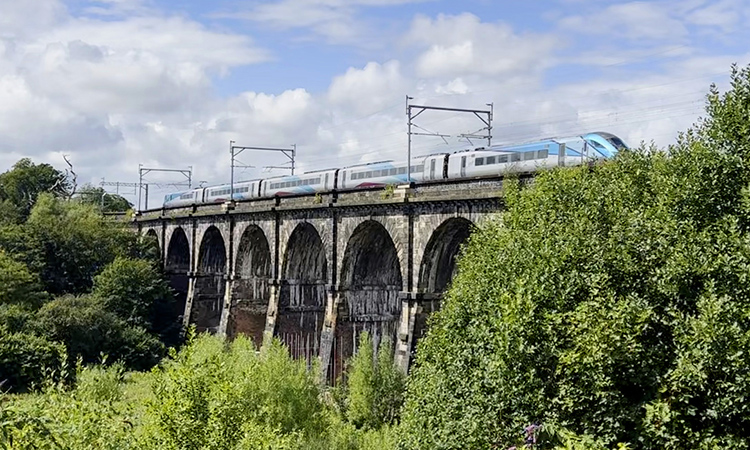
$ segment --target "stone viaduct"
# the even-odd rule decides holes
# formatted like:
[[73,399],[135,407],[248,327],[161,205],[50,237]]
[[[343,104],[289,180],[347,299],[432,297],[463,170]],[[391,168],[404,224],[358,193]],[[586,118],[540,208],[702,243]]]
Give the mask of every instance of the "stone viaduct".
[[502,210],[502,179],[485,179],[404,187],[256,200],[228,205],[221,204],[143,211],[134,219],[140,233],[157,237],[165,272],[171,280],[185,324],[193,324],[200,330],[231,336],[248,334],[258,346],[270,336],[277,336],[296,358],[319,358],[329,380],[335,380],[343,371],[345,362],[355,351],[359,332],[368,330],[376,343],[387,335],[394,344],[397,363],[407,371],[418,338],[424,334],[427,316],[439,307],[441,295],[454,274],[456,256],[474,227]]

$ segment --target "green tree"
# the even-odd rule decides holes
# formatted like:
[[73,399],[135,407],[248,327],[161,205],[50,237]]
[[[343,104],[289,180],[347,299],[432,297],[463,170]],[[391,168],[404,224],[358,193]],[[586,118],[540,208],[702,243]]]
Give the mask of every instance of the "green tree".
[[88,184],[81,187],[77,190],[76,198],[81,202],[85,204],[89,204],[95,206],[103,212],[125,212],[131,209],[133,205],[125,198],[117,194],[112,194],[107,192],[102,188],[93,186]]
[[35,203],[39,194],[47,192],[56,196],[66,196],[70,189],[70,183],[65,173],[61,172],[48,164],[35,164],[27,157],[17,162],[12,169],[0,175],[0,200],[3,204],[2,209],[8,211],[15,209],[15,214],[21,219],[26,217]]
[[397,420],[399,411],[402,405],[405,376],[394,364],[392,345],[390,339],[385,338],[381,340],[376,358],[374,353],[372,340],[368,332],[361,332],[359,339],[358,351],[349,363],[347,385],[346,416],[349,421],[357,427],[373,429],[378,429]]
[[141,327],[131,326],[114,313],[106,309],[101,299],[91,296],[65,296],[46,303],[37,313],[28,326],[37,334],[50,340],[65,343],[70,363],[74,365],[79,356],[85,364],[99,362],[104,354],[110,362],[121,361],[128,369],[141,370],[148,369],[158,363],[165,353],[163,344]]
[[24,232],[32,235],[40,242],[44,261],[40,274],[48,292],[56,295],[66,293],[85,293],[92,287],[93,277],[118,256],[137,256],[140,250],[138,237],[122,224],[115,223],[103,217],[93,206],[57,199],[46,193],[39,197],[24,227]]
[[181,327],[176,322],[173,300],[170,289],[155,266],[148,261],[143,260],[118,257],[103,270],[94,280],[93,294],[104,301],[104,306],[108,311],[112,311],[129,324],[142,327],[158,334],[170,334],[170,341],[174,340]]
[[522,429],[535,422],[546,424],[555,436],[570,435],[610,448],[623,441],[640,448],[749,448],[750,409],[745,407],[750,390],[746,359],[750,351],[750,240],[750,169],[750,69],[732,71],[732,90],[721,95],[713,88],[708,97],[708,117],[665,152],[647,149],[621,153],[615,161],[591,168],[558,169],[539,175],[531,187],[520,190],[516,182],[509,182],[505,191],[507,210],[500,219],[472,235],[460,261],[458,274],[445,298],[443,309],[432,317],[429,333],[419,344],[403,414],[401,449],[439,448],[475,449],[515,444]]
[[38,305],[46,296],[42,290],[37,277],[29,271],[26,265],[16,261],[9,256],[4,251],[0,250],[0,305],[5,304]]

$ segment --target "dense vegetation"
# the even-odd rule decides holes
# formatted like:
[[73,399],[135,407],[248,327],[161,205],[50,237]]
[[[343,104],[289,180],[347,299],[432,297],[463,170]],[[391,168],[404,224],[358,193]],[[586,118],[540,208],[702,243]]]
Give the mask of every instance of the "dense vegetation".
[[594,167],[550,171],[536,179],[533,188],[519,190],[517,184],[507,183],[507,211],[500,220],[473,234],[443,309],[432,318],[430,334],[419,344],[417,366],[410,378],[401,434],[401,449],[486,449],[496,444],[500,449],[518,443],[522,430],[532,424],[542,425],[539,438],[550,444],[565,442],[568,448],[614,448],[617,443],[647,449],[740,449],[750,447],[750,239],[750,69],[732,71],[732,89],[721,96],[714,87],[708,97],[707,117],[665,151],[646,149],[622,153],[614,162]]
[[[707,116],[667,149],[644,148],[622,152],[614,161],[590,167],[554,170],[539,175],[530,187],[508,179],[505,190],[506,210],[496,221],[478,228],[463,250],[458,272],[439,312],[432,316],[428,335],[418,344],[417,363],[407,380],[393,365],[392,345],[385,340],[377,353],[364,333],[343,384],[331,388],[320,383],[320,369],[293,360],[277,341],[257,351],[247,338],[192,337],[179,351],[174,345],[178,330],[166,317],[170,294],[149,256],[154,248],[116,227],[108,226],[95,207],[57,193],[59,179],[27,161],[0,177],[0,209],[10,211],[0,225],[0,373],[5,389],[23,393],[0,398],[0,448],[339,449],[505,449],[526,444],[538,449],[750,449],[750,242],[750,69],[733,69],[731,89],[722,95],[713,87],[707,99]],[[23,182],[24,175],[42,173],[40,182]],[[8,194],[9,186],[23,186],[24,195]],[[155,365],[150,372],[131,372]]]
[[71,197],[71,184],[65,174],[45,164],[36,165],[25,158],[0,176],[0,197],[4,214],[0,220],[0,385],[3,391],[25,392],[49,377],[58,378],[80,359],[84,363],[98,362],[105,354],[112,361],[121,361],[127,369],[148,369],[165,355],[165,345],[176,345],[179,332],[171,308],[171,294],[159,271],[152,242],[141,240],[124,225],[104,219],[98,206]]

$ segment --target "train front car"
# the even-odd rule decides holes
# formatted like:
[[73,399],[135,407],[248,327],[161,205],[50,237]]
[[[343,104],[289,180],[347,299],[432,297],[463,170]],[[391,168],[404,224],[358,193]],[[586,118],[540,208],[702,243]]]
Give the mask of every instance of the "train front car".
[[194,204],[198,204],[202,202],[203,192],[203,188],[197,188],[189,191],[167,194],[164,199],[163,207],[168,208],[190,206]]
[[613,134],[606,132],[594,132],[583,136],[583,138],[587,143],[593,147],[594,154],[590,156],[596,159],[602,158],[607,159],[614,158],[618,151],[629,148],[620,138]]
[[289,196],[311,194],[329,191],[334,189],[337,169],[327,169],[319,171],[309,172],[299,175],[294,175],[271,178],[263,180],[260,188],[260,197]]

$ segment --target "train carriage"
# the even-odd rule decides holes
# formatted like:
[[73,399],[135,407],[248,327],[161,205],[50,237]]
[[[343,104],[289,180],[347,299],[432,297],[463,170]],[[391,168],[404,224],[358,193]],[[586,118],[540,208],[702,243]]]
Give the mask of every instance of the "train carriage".
[[205,188],[203,203],[222,203],[230,200],[230,189],[233,190],[232,200],[237,201],[248,200],[258,197],[261,180],[253,180],[234,183],[233,189],[229,184]]
[[272,178],[263,180],[260,189],[260,194],[262,197],[285,196],[310,194],[329,191],[335,189],[336,175],[339,169],[326,169],[318,171],[308,172],[298,176],[291,175]]

